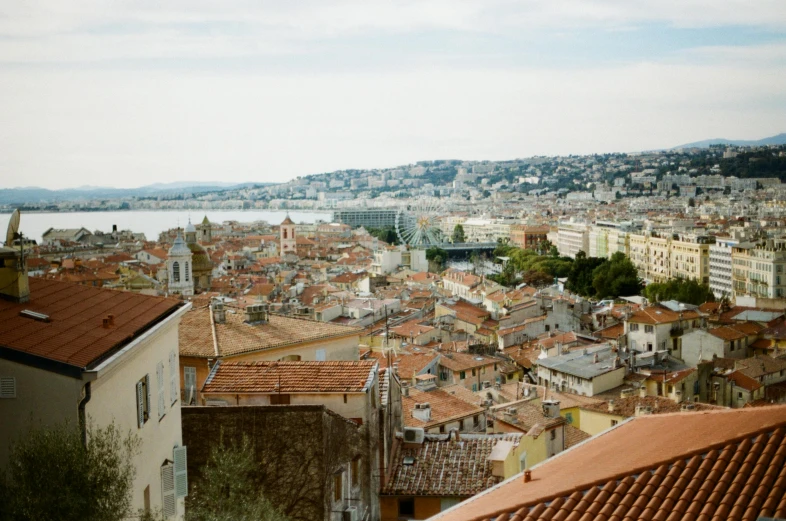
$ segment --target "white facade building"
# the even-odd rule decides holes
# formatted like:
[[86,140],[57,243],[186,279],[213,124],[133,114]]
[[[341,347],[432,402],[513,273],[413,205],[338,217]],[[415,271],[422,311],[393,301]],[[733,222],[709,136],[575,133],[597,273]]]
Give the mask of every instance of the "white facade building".
[[716,238],[715,244],[711,244],[709,248],[709,286],[715,297],[719,299],[725,296],[730,297],[733,295],[732,274],[732,246],[739,244],[739,240],[728,238]]

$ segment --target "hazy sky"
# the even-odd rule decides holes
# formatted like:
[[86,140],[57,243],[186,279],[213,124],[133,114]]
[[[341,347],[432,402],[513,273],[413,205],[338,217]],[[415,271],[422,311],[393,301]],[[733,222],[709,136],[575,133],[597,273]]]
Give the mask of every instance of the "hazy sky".
[[54,188],[84,185],[131,186],[173,181],[284,181],[300,175],[350,168],[386,167],[439,158],[490,159],[651,149],[716,137],[756,139],[786,131],[786,0],[469,0],[359,1],[41,0],[6,0],[0,3],[0,187],[37,185]]

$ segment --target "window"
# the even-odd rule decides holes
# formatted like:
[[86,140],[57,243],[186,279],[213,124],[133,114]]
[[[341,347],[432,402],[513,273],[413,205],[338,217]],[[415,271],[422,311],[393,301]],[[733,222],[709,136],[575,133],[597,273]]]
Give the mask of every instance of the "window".
[[179,262],[175,261],[172,265],[172,268],[173,282],[180,282],[180,269]]
[[465,379],[466,375],[465,371],[460,371],[460,378],[461,380]]
[[341,501],[343,496],[343,472],[334,474],[333,479],[333,500],[336,502]]
[[414,498],[399,498],[398,507],[399,512],[398,513],[399,517],[412,518],[415,514],[415,503]]
[[549,325],[545,325],[545,331],[548,332],[550,331],[550,327]]
[[189,272],[189,263],[186,261],[184,265],[184,278],[186,282],[189,282],[190,281]]
[[644,329],[645,333],[653,333],[654,329],[655,328],[651,325],[645,325]]
[[559,324],[555,324],[554,327],[555,330],[558,330],[559,328]]
[[351,465],[351,481],[352,487],[357,487],[360,483],[360,457],[357,457],[352,460]]
[[478,388],[477,390],[477,385],[478,384],[474,383],[472,385],[472,390],[473,392],[477,392]]
[[161,481],[162,505],[163,515],[167,518],[175,516],[177,513],[177,504],[175,494],[175,488],[174,465],[171,463],[167,463],[161,467]]
[[316,362],[317,361],[325,361],[326,359],[326,350],[324,349],[317,349],[315,355]]
[[440,426],[439,427],[439,432],[441,433],[445,433],[445,427],[446,426],[442,425]]
[[290,405],[290,394],[270,394],[270,401],[271,405]]
[[185,400],[187,404],[192,404],[195,400],[196,378],[196,367],[185,366],[184,369],[184,380]]
[[471,374],[472,372],[472,376],[476,376],[476,369],[472,369]]
[[618,423],[618,421],[616,420],[611,420],[610,424],[612,427],[617,425]]
[[556,438],[556,429],[552,429],[550,432],[550,438],[551,440],[555,440]]
[[638,331],[639,329],[639,324],[635,323],[631,323],[630,325],[629,323],[629,330],[632,331]]
[[150,414],[150,405],[151,401],[150,390],[150,382],[149,375],[146,375],[136,383],[138,427],[142,428],[144,424],[148,421]]
[[479,415],[475,415],[473,418],[473,426],[475,427],[479,426]]
[[462,419],[460,420],[459,421],[459,430],[462,431],[464,430],[464,420]]
[[738,399],[742,399],[743,398],[743,394],[742,392],[738,392],[738,396],[737,397]]
[[566,413],[565,414],[565,419],[568,424],[572,424],[573,422],[572,412],[568,412]]
[[524,452],[520,455],[519,462],[520,472],[525,470],[527,467],[526,456],[527,456],[526,452]]
[[11,399],[16,398],[16,384],[15,377],[0,377],[0,399]]
[[344,395],[343,393],[343,403],[346,404],[348,400],[346,392]]

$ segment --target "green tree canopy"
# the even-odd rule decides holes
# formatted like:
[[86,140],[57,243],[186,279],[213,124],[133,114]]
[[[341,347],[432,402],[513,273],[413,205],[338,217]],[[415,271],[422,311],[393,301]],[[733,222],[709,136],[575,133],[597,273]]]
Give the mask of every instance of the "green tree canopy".
[[617,252],[612,255],[611,259],[596,267],[593,273],[593,278],[592,285],[598,298],[616,298],[622,296],[631,296],[640,294],[642,284],[638,276],[638,272],[635,266],[623,253]]
[[447,251],[441,248],[434,246],[426,249],[426,258],[429,263],[432,268],[433,266],[433,271],[440,271],[444,266],[448,259],[448,255]]
[[657,302],[669,300],[676,300],[680,302],[698,305],[708,302],[714,301],[714,296],[708,285],[700,283],[694,279],[672,279],[664,283],[655,283],[645,286],[643,294],[650,302]]
[[130,433],[124,434],[113,424],[103,428],[88,427],[87,443],[83,444],[81,429],[76,424],[62,423],[49,428],[35,429],[12,445],[7,471],[0,485],[0,519],[20,521],[114,521],[132,516],[131,492],[135,475],[132,459],[139,449],[139,439]]
[[221,437],[218,444],[213,448],[206,464],[201,471],[202,478],[193,486],[186,509],[186,521],[286,521],[285,516],[276,510],[260,492],[260,487],[254,477],[259,465],[254,461],[255,450],[248,438],[244,437],[239,446],[227,446]]
[[593,285],[594,279],[594,270],[598,267],[607,262],[605,259],[593,257],[587,257],[584,251],[579,250],[567,276],[568,278],[566,285],[567,289],[580,295],[589,297],[595,294],[595,289]]
[[455,225],[451,239],[453,243],[465,243],[465,232],[462,224],[459,223]]

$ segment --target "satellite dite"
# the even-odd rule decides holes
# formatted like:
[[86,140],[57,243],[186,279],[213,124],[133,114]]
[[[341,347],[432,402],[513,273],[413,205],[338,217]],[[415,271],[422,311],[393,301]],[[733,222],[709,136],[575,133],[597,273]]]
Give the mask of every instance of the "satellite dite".
[[[9,298],[18,302],[27,302],[29,298],[29,285],[24,255],[24,236],[19,232],[20,218],[20,213],[18,209],[13,212],[9,223],[4,247],[0,248],[0,297]],[[19,243],[19,252],[14,247],[15,243]]]

